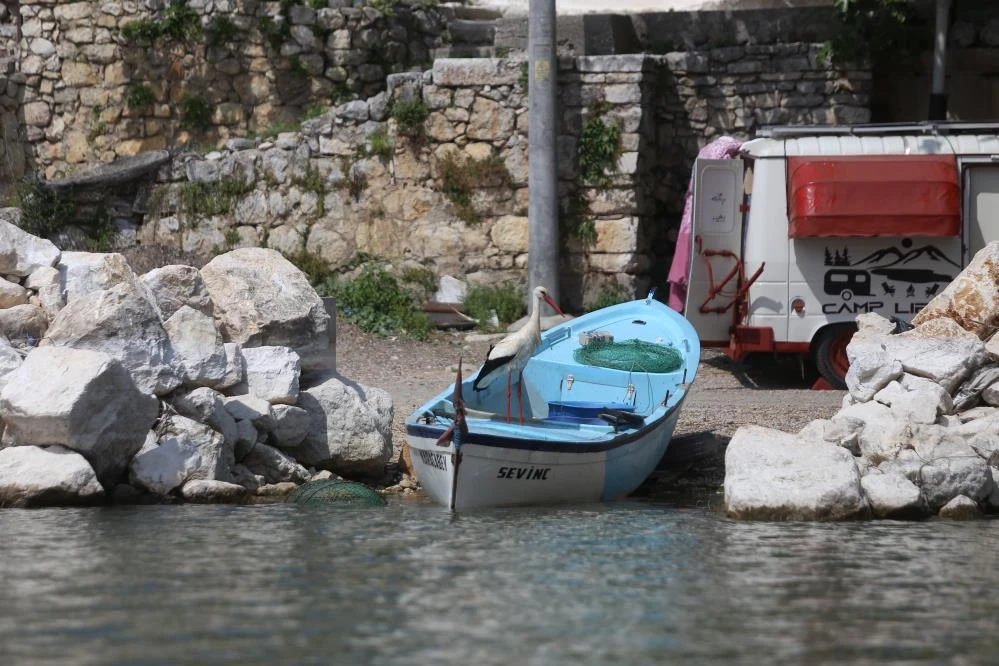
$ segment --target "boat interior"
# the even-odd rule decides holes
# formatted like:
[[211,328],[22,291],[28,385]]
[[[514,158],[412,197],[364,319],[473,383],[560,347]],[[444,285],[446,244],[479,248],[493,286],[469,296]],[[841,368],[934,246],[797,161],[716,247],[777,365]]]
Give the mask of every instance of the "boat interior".
[[[629,310],[613,318],[587,317],[569,321],[549,331],[523,372],[522,387],[524,428],[548,430],[556,438],[559,430],[577,440],[590,430],[597,439],[628,428],[638,428],[661,417],[667,409],[683,398],[688,382],[692,381],[699,357],[699,343],[694,335],[659,318],[651,321]],[[667,372],[647,372],[638,367],[626,370],[580,363],[576,358],[576,351],[594,337],[613,340],[638,340],[674,348],[682,359],[679,366]],[[476,372],[471,372],[461,384],[467,420],[478,422],[476,429],[496,427],[499,431],[506,429],[507,381],[497,380],[483,390],[473,390],[472,385]],[[425,409],[448,424],[454,413],[451,387]],[[510,426],[520,427],[520,405],[518,401],[518,377],[510,378]]]

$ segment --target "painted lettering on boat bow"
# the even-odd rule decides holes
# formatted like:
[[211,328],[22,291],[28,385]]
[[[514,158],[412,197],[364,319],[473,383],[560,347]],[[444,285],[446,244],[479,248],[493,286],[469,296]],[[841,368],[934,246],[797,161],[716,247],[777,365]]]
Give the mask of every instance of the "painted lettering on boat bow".
[[548,474],[552,471],[550,467],[541,468],[533,467],[500,467],[498,471],[497,478],[510,479],[535,480],[548,480]]

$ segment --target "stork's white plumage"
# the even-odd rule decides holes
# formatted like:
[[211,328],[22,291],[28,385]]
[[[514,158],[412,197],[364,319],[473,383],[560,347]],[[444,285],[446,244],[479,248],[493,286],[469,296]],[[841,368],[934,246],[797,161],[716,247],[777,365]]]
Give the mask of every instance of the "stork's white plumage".
[[[506,419],[510,419],[511,384],[513,374],[522,372],[532,354],[540,343],[540,322],[542,301],[547,303],[561,316],[562,312],[543,286],[537,286],[533,291],[534,298],[530,315],[526,324],[520,329],[504,338],[490,348],[486,360],[473,383],[473,390],[483,390],[499,378],[505,376],[507,381],[506,406]],[[520,411],[520,422],[523,423],[521,382],[518,380],[518,400]]]

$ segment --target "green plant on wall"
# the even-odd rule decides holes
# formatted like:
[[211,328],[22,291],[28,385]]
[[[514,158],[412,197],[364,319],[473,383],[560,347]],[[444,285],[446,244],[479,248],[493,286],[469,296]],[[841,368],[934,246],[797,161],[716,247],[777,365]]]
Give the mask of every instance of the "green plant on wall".
[[127,23],[121,29],[121,34],[124,39],[131,42],[150,43],[160,40],[171,42],[190,42],[200,38],[202,32],[199,13],[190,6],[186,0],[172,0],[161,11],[158,16],[153,18],[141,19]]
[[397,124],[399,133],[411,139],[422,139],[425,135],[425,123],[429,116],[429,107],[421,97],[408,100],[397,100],[392,104],[390,114]]
[[207,45],[212,47],[217,46],[235,41],[240,36],[241,32],[237,25],[229,18],[226,15],[214,16],[205,28],[205,40]]
[[579,189],[575,189],[562,199],[559,209],[559,217],[560,231],[571,238],[575,238],[586,243],[596,242],[597,236],[595,222],[589,214],[588,205]]
[[340,166],[342,177],[340,182],[340,186],[347,191],[351,198],[355,201],[359,201],[361,195],[366,189],[368,185],[367,177],[363,171],[357,167],[357,163],[350,161],[343,161]]
[[583,126],[578,145],[578,172],[581,183],[585,185],[605,187],[611,184],[610,175],[616,167],[621,150],[621,136],[620,127],[615,123],[604,122],[606,106],[594,105],[589,109],[589,116]]
[[311,192],[315,194],[317,198],[316,207],[316,217],[323,217],[325,214],[325,202],[326,188],[325,179],[320,171],[314,167],[311,163],[307,163],[303,172],[293,175],[291,182],[295,186],[304,191]]
[[130,108],[134,109],[148,106],[152,104],[156,101],[156,97],[151,87],[144,83],[137,82],[129,85],[126,94],[126,105]]
[[21,209],[21,216],[17,226],[33,235],[45,238],[49,237],[72,225],[82,230],[86,237],[82,249],[95,252],[102,252],[111,249],[114,233],[114,228],[110,213],[103,205],[91,210],[82,209],[70,199],[35,179],[28,179],[21,182],[15,189],[11,198],[11,203]]
[[385,161],[393,155],[394,147],[386,128],[380,127],[372,132],[367,138],[366,154],[376,156]]
[[391,17],[395,15],[396,11],[396,7],[399,3],[399,0],[368,0],[368,5],[377,10],[387,17]]
[[921,32],[917,13],[913,3],[908,0],[834,0],[833,5],[840,24],[833,37],[824,43],[818,57],[823,64],[829,60],[839,63],[856,62],[888,54],[893,58],[915,52],[920,46]]
[[457,216],[468,224],[475,224],[481,221],[481,215],[474,205],[474,193],[482,188],[499,187],[510,187],[511,177],[502,160],[498,155],[491,155],[484,158],[459,160],[452,154],[448,154],[438,162],[438,171],[441,182],[441,190],[455,207]]
[[211,105],[204,96],[196,93],[184,93],[179,100],[179,104],[182,126],[188,129],[199,131],[203,131],[209,128],[211,124],[213,110]]
[[189,224],[195,223],[198,218],[229,214],[240,197],[251,191],[254,186],[235,178],[227,177],[213,183],[198,181],[188,181],[178,186],[178,197],[179,211]]

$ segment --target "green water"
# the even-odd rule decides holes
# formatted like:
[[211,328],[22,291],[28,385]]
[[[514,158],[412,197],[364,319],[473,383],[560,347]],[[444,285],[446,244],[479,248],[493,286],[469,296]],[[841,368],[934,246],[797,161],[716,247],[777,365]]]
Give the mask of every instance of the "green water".
[[426,502],[393,500],[387,508],[354,510],[278,505],[241,507],[185,506],[0,511],[0,664],[629,664],[987,664],[999,660],[998,521],[905,523],[771,524],[733,522],[708,509],[638,501],[584,507],[496,510],[455,516]]

